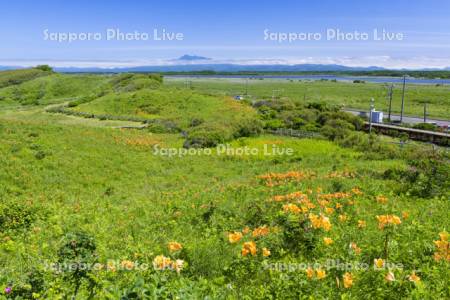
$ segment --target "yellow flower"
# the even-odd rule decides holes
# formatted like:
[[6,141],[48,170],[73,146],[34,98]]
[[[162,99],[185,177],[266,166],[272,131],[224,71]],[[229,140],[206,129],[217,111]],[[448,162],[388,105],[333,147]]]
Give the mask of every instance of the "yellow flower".
[[182,245],[180,243],[176,242],[170,242],[168,245],[169,250],[172,252],[178,251],[182,249]]
[[257,252],[256,243],[253,241],[249,241],[251,242],[245,242],[243,245],[242,251],[241,252],[243,256],[250,254],[254,256],[255,256]]
[[242,238],[242,233],[240,232],[233,232],[235,233],[231,233],[228,235],[228,239],[230,243],[235,243],[239,242]]
[[172,262],[171,259],[162,255],[159,255],[154,258],[153,263],[154,269],[159,270],[163,270],[172,266]]
[[374,259],[374,266],[379,269],[381,269],[384,265],[384,260],[380,258],[376,259]]
[[384,204],[388,202],[388,198],[382,195],[380,195],[376,197],[376,201],[379,203]]
[[358,228],[365,228],[366,226],[366,221],[362,220],[358,220]]
[[361,252],[361,248],[358,247],[356,243],[352,242],[351,244],[350,242],[350,248],[354,250],[355,254],[359,255]]
[[340,203],[336,203],[335,207],[336,205],[336,209],[338,209],[342,208],[342,204]]
[[290,212],[296,214],[301,213],[302,211],[301,207],[300,209],[296,204],[287,204],[283,205],[283,210],[285,213],[289,213]]
[[134,267],[134,263],[131,261],[127,260],[123,260],[121,263],[122,268],[127,269],[125,270],[130,270]]
[[397,225],[401,224],[401,220],[398,216],[394,215],[392,217],[392,224]]
[[352,274],[347,272],[343,275],[343,277],[344,287],[346,288],[350,288],[353,284],[353,279],[354,281]]
[[448,239],[448,233],[446,232],[443,232],[439,233],[440,240],[433,241],[436,247],[436,252],[434,253],[434,257],[435,261],[446,260],[450,262],[450,249]]
[[433,257],[436,262],[438,262],[442,259],[443,259],[442,255],[437,252],[435,253],[434,253]]
[[267,226],[263,226],[261,227],[255,228],[252,233],[252,236],[254,237],[267,236],[265,235],[269,234],[269,228]]
[[395,281],[395,276],[393,272],[390,271],[386,274],[385,279],[386,281],[391,282]]
[[313,228],[318,229],[318,228],[322,228],[326,231],[329,231],[331,228],[331,224],[328,217],[326,217],[322,215],[318,216],[312,213],[310,214],[309,215],[309,219],[312,224]]
[[243,234],[246,234],[250,232],[250,229],[247,225],[242,231]]
[[398,216],[394,215],[378,215],[380,216],[376,216],[376,217],[378,221],[378,225],[379,229],[383,230],[386,226],[391,225],[397,225],[401,224],[401,220]]
[[269,249],[268,251],[268,249],[264,247],[262,250],[263,256],[266,257],[270,256],[271,253]]
[[322,227],[325,231],[329,231],[331,228],[331,224],[328,217],[326,217],[322,216],[321,219]]
[[358,187],[356,187],[351,190],[353,194],[354,193],[356,195],[361,195],[362,193]]
[[328,208],[325,208],[326,213],[331,214],[333,214],[334,210],[334,209],[330,207],[326,207]]
[[325,237],[323,238],[324,242],[327,246],[332,244],[333,242],[333,240],[332,239],[328,237]]
[[448,241],[448,233],[446,232],[441,232],[440,234],[439,232],[440,239],[443,241]]
[[409,212],[407,211],[403,211],[402,213],[402,217],[403,219],[407,219],[409,216]]
[[379,215],[381,216],[376,216],[376,217],[378,221],[378,225],[379,229],[384,229],[384,228],[388,223],[388,219],[386,215]]
[[417,283],[420,281],[420,277],[415,274],[415,272],[412,273],[412,274],[408,276],[408,280],[412,282]]
[[301,207],[301,211],[304,213],[307,213],[309,210],[310,209],[306,206],[302,205]]
[[322,279],[326,277],[326,273],[325,271],[321,269],[317,269],[316,272],[317,279],[320,279],[318,280]]
[[172,269],[174,269],[178,274],[183,269],[184,265],[184,261],[179,259],[175,260],[177,261],[172,262],[172,266],[171,264]]
[[312,224],[313,228],[320,228],[321,224],[320,220],[318,216],[312,213],[309,214],[309,219]]
[[347,221],[348,217],[344,214],[340,214],[342,215],[339,215],[339,218],[340,222],[344,222]]
[[314,277],[314,270],[310,267],[309,266],[306,270],[307,277],[311,279],[312,278]]

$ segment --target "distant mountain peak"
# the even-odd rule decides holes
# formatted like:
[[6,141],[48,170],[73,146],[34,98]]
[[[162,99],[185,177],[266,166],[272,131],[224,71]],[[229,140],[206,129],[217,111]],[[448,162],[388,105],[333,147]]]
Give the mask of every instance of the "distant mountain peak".
[[184,61],[188,61],[205,60],[211,60],[211,58],[203,57],[204,56],[190,55],[186,54],[178,58],[178,60]]

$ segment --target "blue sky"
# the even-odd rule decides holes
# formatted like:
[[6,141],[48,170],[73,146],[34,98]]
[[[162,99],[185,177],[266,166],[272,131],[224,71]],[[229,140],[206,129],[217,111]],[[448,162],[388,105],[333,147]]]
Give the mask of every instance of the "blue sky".
[[[217,1],[133,1],[80,0],[74,1],[0,1],[0,65],[31,65],[37,63],[48,63],[55,66],[101,66],[105,67],[150,64],[171,64],[180,63],[172,60],[184,54],[194,54],[213,58],[213,62],[230,62],[243,64],[266,63],[336,63],[355,66],[378,65],[388,67],[450,67],[450,1],[443,0],[349,1]],[[98,40],[65,42],[45,40],[44,30],[52,34],[65,33],[99,33],[103,36]],[[269,33],[321,33],[321,39],[286,42],[272,39],[265,40],[264,30]],[[149,40],[106,40],[106,29],[118,29],[124,33],[136,31],[149,34]],[[368,34],[368,40],[327,40],[327,30],[337,30],[355,36],[354,31]],[[171,33],[183,33],[183,41],[153,41],[154,28],[160,33],[163,29]],[[374,41],[373,29],[404,35],[402,40]]]

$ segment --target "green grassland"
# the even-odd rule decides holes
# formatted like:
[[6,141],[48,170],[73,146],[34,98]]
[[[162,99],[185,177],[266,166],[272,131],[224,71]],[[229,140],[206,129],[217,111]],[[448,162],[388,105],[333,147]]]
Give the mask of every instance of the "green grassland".
[[232,124],[240,118],[256,114],[251,108],[240,104],[228,97],[219,97],[202,95],[188,90],[176,89],[159,89],[153,90],[145,89],[134,92],[129,92],[117,94],[109,94],[73,108],[75,111],[88,112],[96,114],[107,114],[133,117],[137,116],[149,119],[157,118],[169,120],[177,123],[180,127],[187,128],[194,119],[200,119],[206,122],[222,122]]
[[35,68],[30,69],[12,70],[0,72],[0,88],[7,87],[5,86],[20,84],[24,82],[28,81],[44,76],[50,75],[51,72]]
[[[250,79],[246,85],[246,79],[224,79],[188,78],[191,87],[196,91],[218,95],[244,95],[246,91],[254,100],[271,99],[275,90],[275,97],[304,103],[313,102],[324,102],[343,106],[349,108],[368,110],[370,105],[370,99],[374,97],[376,109],[387,112],[388,106],[387,88],[384,84],[372,83],[359,83],[343,82],[294,80],[278,79]],[[423,116],[423,103],[427,102],[427,109],[429,116],[450,119],[450,87],[429,85],[408,84],[405,94],[405,114]],[[401,105],[402,85],[396,84],[394,89],[392,105],[392,111],[396,113],[400,112]],[[186,79],[170,77],[165,80],[168,86],[186,87]]]
[[[0,299],[9,299],[260,299],[445,299],[450,297],[448,258],[439,258],[450,224],[448,213],[450,209],[448,163],[435,163],[440,152],[427,145],[390,146],[381,152],[377,146],[385,138],[372,136],[366,148],[344,147],[323,138],[301,139],[268,135],[230,137],[227,141],[232,149],[256,148],[255,155],[223,154],[212,148],[194,148],[194,154],[169,156],[154,149],[184,149],[185,137],[179,132],[127,129],[119,127],[142,124],[131,121],[133,117],[169,120],[188,132],[199,127],[208,132],[218,128],[223,131],[236,132],[236,124],[258,122],[257,111],[226,96],[230,82],[204,86],[210,94],[204,94],[200,83],[194,83],[194,91],[161,82],[157,76],[139,75],[69,75],[54,74],[0,89],[0,95],[9,95],[11,88],[22,89],[30,101],[33,93],[26,93],[42,83],[46,92],[36,103],[7,98],[0,101],[0,279]],[[48,107],[61,105],[67,110],[105,116],[129,116],[129,121],[48,112]],[[96,264],[100,267],[85,271],[65,269],[58,271],[48,265],[55,264]],[[274,201],[281,196],[300,192],[314,205],[301,213],[291,209],[305,204],[295,197]],[[367,269],[322,268],[328,260],[368,265]],[[315,265],[311,279],[305,269],[269,269],[275,264],[296,266],[301,263]],[[401,223],[380,228],[379,215],[399,215]],[[316,227],[311,219],[315,215],[329,218],[330,228]],[[375,269],[373,263],[378,258],[401,267]],[[264,151],[265,147],[293,150],[293,155],[279,155]],[[172,265],[160,265],[161,256],[183,262],[178,270]],[[269,231],[258,236],[252,232],[261,228]],[[237,241],[230,240],[230,234],[243,234]],[[268,91],[263,82],[254,83],[262,90]],[[424,162],[420,167],[411,165],[411,160]],[[396,280],[385,280],[391,271]],[[334,243],[326,245],[323,238],[330,238]],[[317,275],[319,270],[326,271],[324,278]],[[434,177],[424,172],[428,165]],[[255,253],[242,252],[250,246]],[[180,243],[175,249],[169,247],[173,242]],[[137,267],[144,264],[151,267],[143,269]]]
[[54,73],[46,76],[42,76],[22,83],[17,85],[10,85],[0,89],[0,107],[16,107],[34,105],[46,105],[73,100],[93,92],[97,89],[101,88],[102,84],[106,82],[108,77],[100,75],[72,75],[58,74]]

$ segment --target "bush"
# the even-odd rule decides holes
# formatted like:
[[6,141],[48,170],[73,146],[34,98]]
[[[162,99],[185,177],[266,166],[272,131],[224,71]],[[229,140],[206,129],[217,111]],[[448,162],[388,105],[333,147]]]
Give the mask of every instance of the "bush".
[[362,129],[364,123],[362,119],[359,117],[346,112],[338,111],[336,112],[324,112],[319,115],[317,120],[321,125],[325,125],[329,120],[343,120],[347,122],[352,124],[354,127],[354,129],[358,130]]
[[224,131],[217,128],[207,127],[198,127],[188,132],[188,136],[183,145],[184,148],[205,148],[214,147],[219,144],[223,143],[231,138],[229,134]]
[[323,127],[322,126],[321,132],[324,136],[333,141],[338,139],[342,139],[349,135],[351,131],[354,131],[355,129],[354,125],[344,120],[338,119],[332,119],[327,121]]
[[26,277],[23,283],[15,284],[10,294],[8,295],[10,299],[32,299],[37,298],[32,295],[40,294],[44,289],[45,283],[43,274],[41,271],[33,269],[33,270],[29,272],[25,275]]
[[[97,261],[96,246],[94,238],[88,234],[83,232],[76,232],[72,233],[67,233],[63,238],[58,253],[58,262],[63,270],[63,278],[74,285],[74,298],[75,298],[81,285],[83,280],[87,280],[89,284],[89,288],[92,293],[95,286],[95,282],[91,276],[92,271],[92,267]],[[70,268],[66,268],[66,266],[70,266]]]
[[147,130],[154,133],[175,133],[180,131],[180,130],[176,125],[175,123],[168,121],[161,121],[159,122],[145,122],[149,124],[148,125]]
[[306,106],[306,108],[310,109],[314,109],[319,111],[321,112],[330,111],[331,109],[329,105],[325,102],[311,102],[313,103],[308,103]]
[[72,101],[68,103],[68,107],[75,107],[81,104],[87,103],[94,100],[95,98],[95,96],[91,95],[87,95],[89,96],[84,96],[76,100]]
[[200,125],[204,123],[204,120],[199,118],[194,118],[190,121],[189,126],[190,127],[195,127]]
[[266,105],[264,105],[257,107],[258,106],[254,106],[258,108],[259,116],[260,114],[261,119],[265,120],[269,120],[277,117],[277,113],[275,110],[270,107]]
[[284,122],[278,119],[273,119],[266,122],[265,123],[264,128],[267,129],[271,130],[275,130],[279,128],[284,128],[285,126]]
[[263,123],[259,120],[252,120],[246,119],[237,125],[237,129],[235,133],[234,134],[234,138],[245,137],[255,136],[259,134],[263,131]]
[[40,70],[47,72],[53,72],[53,68],[48,65],[39,65],[34,68]]
[[36,209],[30,206],[24,204],[16,203],[12,203],[8,201],[0,203],[0,232],[11,230],[24,229],[28,229],[31,225],[37,218],[37,213]]
[[437,126],[433,124],[427,123],[418,123],[420,124],[415,124],[413,127],[413,128],[418,129],[431,131],[435,131],[437,128]]

